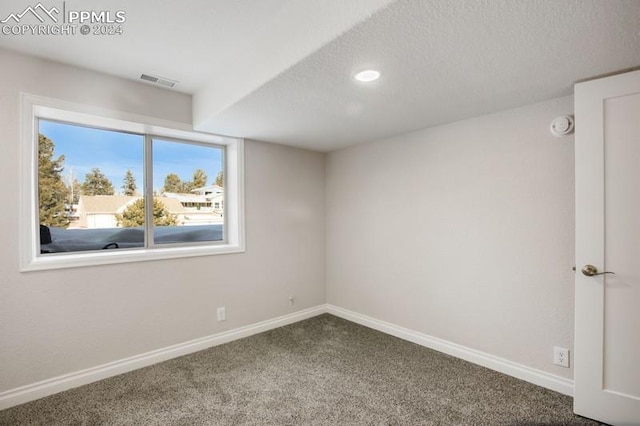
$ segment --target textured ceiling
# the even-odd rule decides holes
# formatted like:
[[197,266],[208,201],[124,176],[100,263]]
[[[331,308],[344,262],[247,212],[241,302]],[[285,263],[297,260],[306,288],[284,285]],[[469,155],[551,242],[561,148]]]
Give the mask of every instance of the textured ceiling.
[[[89,35],[61,36],[7,36],[0,33],[0,46],[53,60],[132,79],[138,79],[141,73],[149,73],[180,81],[174,90],[192,94],[212,88],[216,90],[218,99],[225,97],[226,103],[234,103],[235,92],[244,94],[267,81],[394,0],[174,0],[65,0],[66,10],[102,11],[125,11],[126,17],[122,35],[100,36]],[[40,1],[45,7],[63,9],[63,0],[1,0],[0,5],[0,20]],[[33,18],[24,23],[39,24]]]
[[[640,0],[488,0],[458,1],[436,0],[400,0],[322,48],[201,126],[211,131],[238,135],[328,151],[349,145],[570,94],[575,81],[640,65]],[[373,84],[358,84],[351,79],[353,72],[366,67],[378,68],[383,76]]]
[[[126,10],[127,19],[124,36],[64,37],[0,36],[0,46],[136,80],[143,71],[181,81],[175,90],[194,94],[194,126],[199,130],[289,144],[324,151],[572,93],[573,82],[640,65],[640,0],[246,0],[128,1],[66,0],[67,8],[90,10]],[[353,72],[369,67],[380,69],[383,77],[369,85],[353,82]],[[0,19],[31,4],[24,0],[3,0],[0,6]],[[42,1],[49,7],[62,1]]]

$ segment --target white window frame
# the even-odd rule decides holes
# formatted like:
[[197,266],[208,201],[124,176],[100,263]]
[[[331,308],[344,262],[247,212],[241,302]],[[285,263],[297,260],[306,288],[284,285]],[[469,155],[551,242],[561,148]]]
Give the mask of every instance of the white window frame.
[[[179,258],[245,252],[244,214],[244,139],[221,136],[193,131],[189,125],[138,115],[113,111],[29,94],[21,93],[21,133],[20,236],[21,272],[78,267]],[[38,183],[38,160],[37,143],[39,130],[37,126],[38,119],[53,120],[93,127],[210,144],[225,147],[225,215],[224,242],[215,242],[205,245],[173,245],[166,247],[160,245],[144,248],[109,250],[86,252],[60,253],[44,256],[40,254],[39,234]]]

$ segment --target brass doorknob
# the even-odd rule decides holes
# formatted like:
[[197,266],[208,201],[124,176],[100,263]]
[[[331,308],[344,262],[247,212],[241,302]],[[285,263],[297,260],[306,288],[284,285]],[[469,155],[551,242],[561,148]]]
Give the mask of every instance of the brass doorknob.
[[598,272],[598,270],[595,266],[588,264],[583,267],[581,271],[585,276],[594,276],[608,274],[614,274],[614,272]]

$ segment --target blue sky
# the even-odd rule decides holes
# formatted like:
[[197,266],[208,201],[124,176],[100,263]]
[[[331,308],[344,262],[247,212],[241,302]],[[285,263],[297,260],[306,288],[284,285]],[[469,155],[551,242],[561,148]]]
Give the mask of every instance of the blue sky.
[[[111,181],[117,193],[122,191],[123,180],[127,169],[132,169],[139,192],[142,188],[143,176],[144,140],[143,136],[71,125],[41,119],[39,132],[54,141],[56,158],[61,155],[65,155],[65,169],[63,173],[66,181],[71,173],[81,184],[92,167],[98,167]],[[208,184],[212,184],[217,174],[222,169],[222,153],[221,149],[189,144],[170,142],[160,139],[153,142],[153,157],[154,189],[161,190],[165,176],[170,173],[175,173],[184,181],[191,180],[195,169],[202,168],[208,175]]]

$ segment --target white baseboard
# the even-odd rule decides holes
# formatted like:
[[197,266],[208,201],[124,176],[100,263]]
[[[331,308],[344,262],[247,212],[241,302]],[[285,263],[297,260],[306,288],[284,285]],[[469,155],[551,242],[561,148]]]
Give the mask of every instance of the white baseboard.
[[79,371],[56,377],[10,390],[0,393],[0,410],[8,408],[57,393],[181,356],[307,319],[324,313],[328,313],[385,333],[465,360],[543,387],[568,395],[573,396],[573,381],[565,378],[535,369],[479,351],[356,313],[333,305],[325,304],[250,325],[182,343]]
[[332,305],[327,305],[327,312],[339,317],[414,343],[441,352],[445,353],[470,362],[558,392],[566,395],[573,396],[573,380],[568,379],[526,366],[489,354],[447,341],[408,329]]
[[321,305],[250,325],[163,348],[94,367],[56,377],[10,390],[0,393],[0,410],[21,404],[70,389],[128,372],[160,362],[229,342],[313,317],[327,312],[327,305]]

